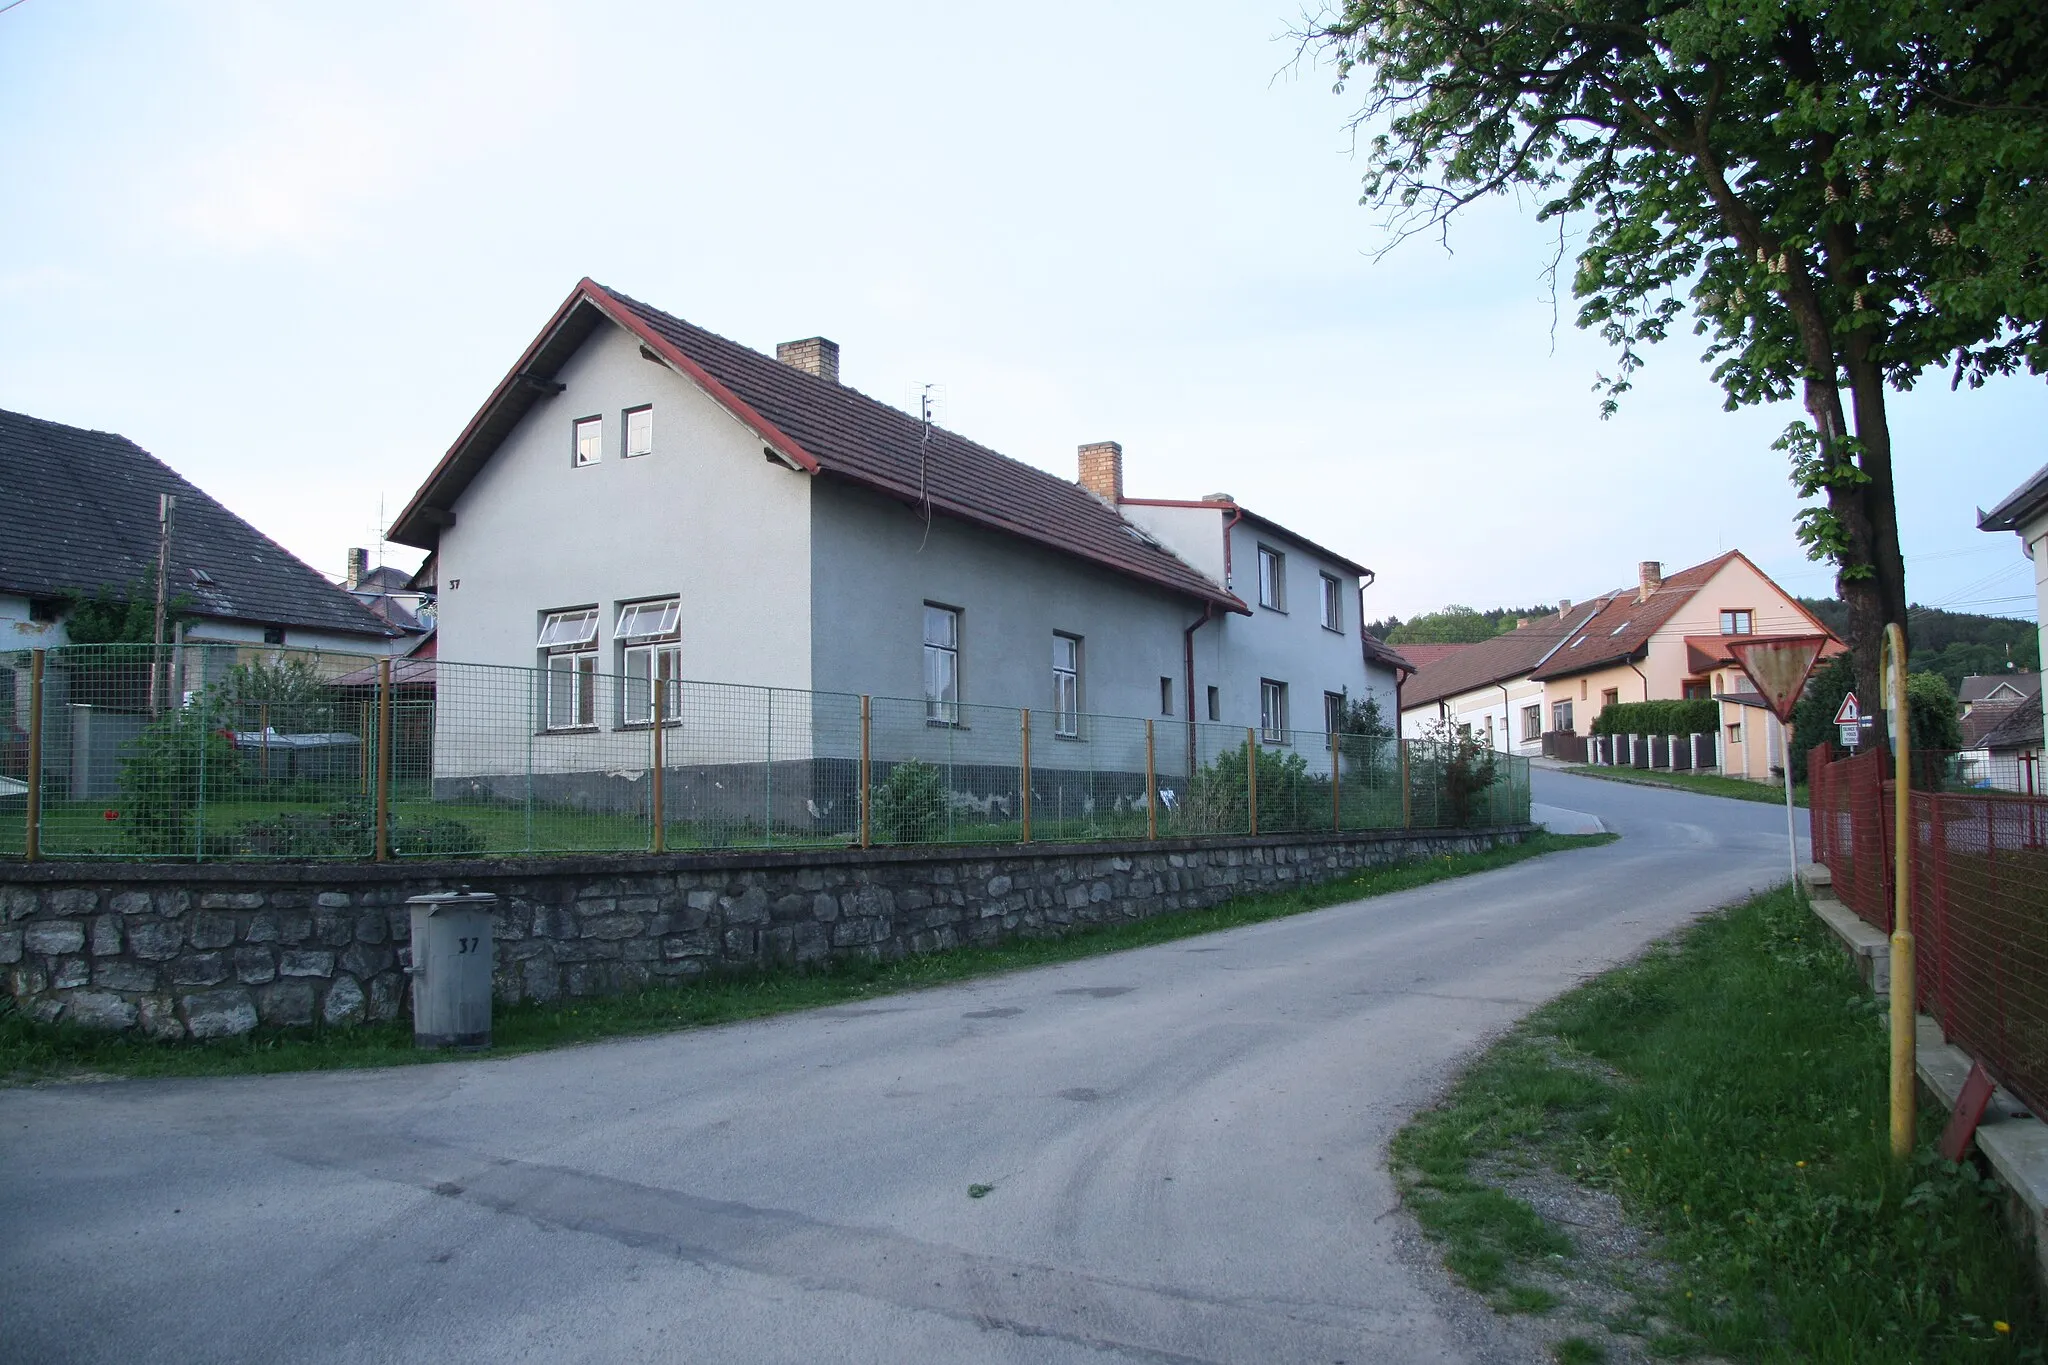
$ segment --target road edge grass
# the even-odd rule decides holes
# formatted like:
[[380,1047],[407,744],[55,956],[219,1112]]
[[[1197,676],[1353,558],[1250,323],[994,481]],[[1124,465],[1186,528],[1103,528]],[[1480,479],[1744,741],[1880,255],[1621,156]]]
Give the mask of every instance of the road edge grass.
[[[1573,765],[1561,769],[1567,774],[1638,786],[1648,786],[1782,806],[1784,801],[1783,785],[1711,774],[1624,769],[1593,765]],[[1808,808],[1808,787],[1804,782],[1794,786],[1794,804],[1799,808]]]
[[[1946,1114],[1925,1104],[1915,1158],[1894,1164],[1888,1150],[1886,1035],[1882,1010],[1794,891],[1784,887],[1706,916],[1681,934],[1541,1008],[1470,1063],[1439,1104],[1414,1118],[1392,1141],[1389,1161],[1405,1202],[1454,1275],[1504,1313],[1533,1313],[1555,1359],[1680,1358],[1705,1352],[1733,1361],[2042,1361],[2048,1345],[2029,1254],[2001,1215],[1999,1191],[1973,1163],[1947,1164],[1933,1152]],[[1532,1172],[1614,1201],[1645,1249],[1624,1257],[1594,1250],[1503,1187]]]
[[[1440,855],[1367,869],[1348,877],[1238,898],[1201,910],[1174,912],[983,947],[962,947],[885,961],[843,959],[804,968],[786,967],[716,974],[618,996],[496,1006],[491,1057],[727,1023],[792,1011],[843,1004],[1203,935],[1507,867],[1544,855],[1611,842],[1614,835],[1564,836],[1539,831],[1520,842],[1473,853]],[[342,1029],[263,1029],[235,1039],[172,1041],[34,1022],[0,999],[0,1085],[93,1077],[209,1076],[388,1066],[451,1060],[451,1054],[415,1050],[408,1018]]]

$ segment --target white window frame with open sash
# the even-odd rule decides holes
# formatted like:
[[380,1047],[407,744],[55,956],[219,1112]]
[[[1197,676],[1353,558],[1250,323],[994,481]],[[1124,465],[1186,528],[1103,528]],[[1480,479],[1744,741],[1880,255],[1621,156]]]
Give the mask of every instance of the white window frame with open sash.
[[1341,634],[1344,630],[1342,607],[1343,598],[1342,583],[1336,576],[1322,572],[1319,576],[1320,584],[1320,623],[1322,628]]
[[653,718],[655,680],[667,680],[662,707],[663,724],[674,724],[681,718],[680,677],[680,598],[673,597],[620,603],[614,637],[620,649],[620,724],[627,727],[648,726]]
[[596,702],[598,607],[591,606],[554,611],[544,614],[536,644],[543,658],[542,728],[550,732],[596,729]]
[[1080,697],[1082,642],[1078,636],[1054,632],[1052,650],[1054,735],[1060,738],[1076,739],[1080,737]]
[[1262,741],[1281,745],[1289,742],[1287,684],[1276,680],[1260,679],[1260,728]]
[[960,722],[960,685],[959,652],[961,629],[960,609],[926,601],[923,606],[923,673],[927,725],[958,726]]
[[1285,567],[1285,554],[1269,546],[1260,543],[1257,547],[1258,603],[1263,608],[1284,612],[1286,608]]

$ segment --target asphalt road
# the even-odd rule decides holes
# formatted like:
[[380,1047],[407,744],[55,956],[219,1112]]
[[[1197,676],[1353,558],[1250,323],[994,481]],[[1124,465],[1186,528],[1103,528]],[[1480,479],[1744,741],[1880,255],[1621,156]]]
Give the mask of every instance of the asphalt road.
[[1709,908],[1785,878],[1782,810],[1539,772],[1537,800],[1599,814],[1625,837],[1617,844],[1195,940],[837,1009],[540,1055],[372,1072],[220,1080],[77,1083],[0,1091],[0,1357],[22,1361],[591,1361],[1414,1362],[1511,1359],[1519,1349],[1429,1266],[1382,1167],[1388,1136],[1442,1084],[1457,1058],[1537,1004]]

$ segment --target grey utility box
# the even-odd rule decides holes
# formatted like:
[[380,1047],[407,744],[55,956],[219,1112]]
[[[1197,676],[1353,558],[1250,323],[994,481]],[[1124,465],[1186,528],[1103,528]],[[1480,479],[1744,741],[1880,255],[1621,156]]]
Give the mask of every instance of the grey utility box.
[[411,915],[411,968],[415,1040],[418,1047],[479,1049],[490,1047],[494,959],[493,920],[499,898],[492,893],[460,891],[418,895],[407,900]]

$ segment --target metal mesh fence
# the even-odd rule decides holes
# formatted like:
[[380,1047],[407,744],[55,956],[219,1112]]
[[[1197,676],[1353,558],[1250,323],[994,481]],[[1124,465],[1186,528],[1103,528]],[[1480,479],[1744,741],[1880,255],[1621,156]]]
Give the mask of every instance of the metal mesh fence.
[[[1967,793],[1940,789],[1941,764],[1915,766],[1920,786],[1910,797],[1909,902],[1915,946],[1916,986],[1922,1009],[1936,1017],[1948,1039],[1982,1062],[1998,1081],[2037,1110],[2048,1108],[2048,799],[1993,791]],[[1817,749],[1810,764],[1815,856],[1829,866],[1838,895],[1865,920],[1888,931],[1892,927],[1894,783],[1887,780],[1890,759],[1876,752],[1830,763]]]
[[1266,733],[1235,727],[608,674],[589,667],[526,668],[299,652],[264,646],[187,645],[154,653],[146,646],[73,647],[0,656],[0,855],[51,857],[203,860],[407,857],[822,845],[1090,841],[1527,822],[1528,762],[1468,746],[1305,731]]

